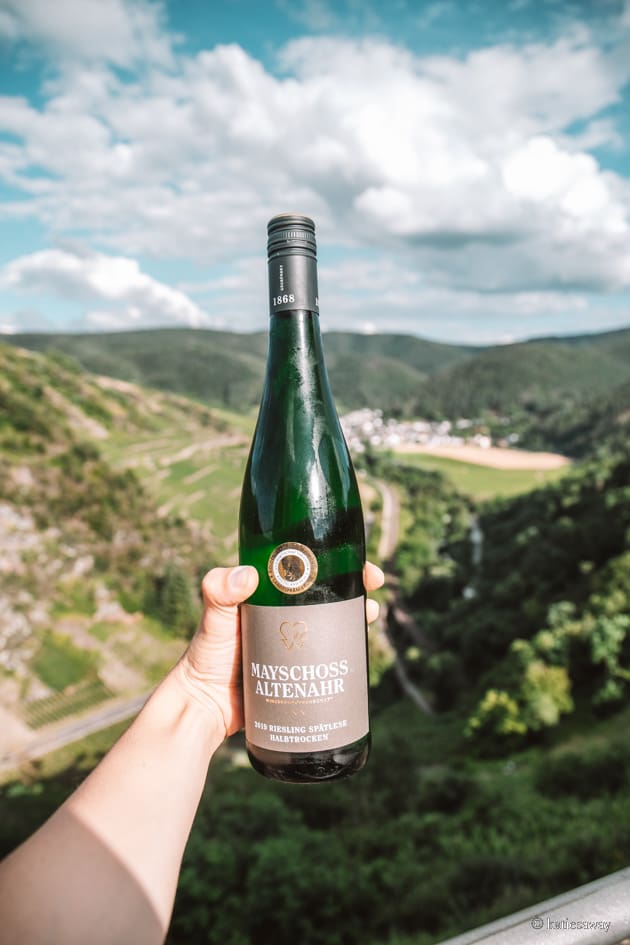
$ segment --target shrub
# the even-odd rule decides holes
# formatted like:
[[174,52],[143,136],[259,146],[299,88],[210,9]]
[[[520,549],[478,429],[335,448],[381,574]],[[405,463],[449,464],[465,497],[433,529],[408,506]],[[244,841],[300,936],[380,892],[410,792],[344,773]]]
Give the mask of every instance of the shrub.
[[613,794],[628,787],[629,764],[627,751],[619,746],[613,746],[586,754],[567,752],[542,759],[537,766],[534,779],[536,787],[541,793],[553,798],[561,798],[568,795],[577,797],[584,800],[607,794]]
[[461,808],[470,797],[475,789],[475,780],[469,773],[453,768],[443,768],[435,770],[430,770],[422,774],[418,801],[418,806],[423,809],[445,813],[453,813]]

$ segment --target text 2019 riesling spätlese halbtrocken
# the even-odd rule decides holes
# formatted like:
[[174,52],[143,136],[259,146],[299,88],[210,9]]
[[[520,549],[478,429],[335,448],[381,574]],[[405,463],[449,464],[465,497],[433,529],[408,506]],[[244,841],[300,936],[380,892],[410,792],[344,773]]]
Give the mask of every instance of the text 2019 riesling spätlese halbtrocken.
[[365,557],[364,525],[356,478],[329,387],[319,327],[315,230],[311,218],[287,213],[273,218],[268,227],[270,330],[268,358],[262,402],[243,484],[240,517],[240,562],[258,568],[259,588],[241,608],[244,695],[247,749],[253,767],[266,776],[284,781],[317,782],[350,775],[364,766],[370,749],[365,602],[362,574]]

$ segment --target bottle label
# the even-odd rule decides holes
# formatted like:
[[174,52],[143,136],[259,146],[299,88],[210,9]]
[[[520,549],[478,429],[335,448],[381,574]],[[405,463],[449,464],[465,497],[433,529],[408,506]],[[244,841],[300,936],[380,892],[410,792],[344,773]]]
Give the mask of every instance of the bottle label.
[[342,602],[284,607],[241,604],[244,698],[247,741],[260,748],[290,753],[310,753],[343,747],[363,737],[369,730],[365,602],[363,596]]
[[270,313],[274,314],[278,311],[299,309],[318,312],[317,264],[315,258],[297,253],[288,253],[280,255],[269,260]]
[[316,579],[318,569],[316,557],[309,547],[297,542],[280,544],[271,555],[268,562],[268,574],[272,583],[277,589],[286,594],[295,594],[302,593],[312,586]]

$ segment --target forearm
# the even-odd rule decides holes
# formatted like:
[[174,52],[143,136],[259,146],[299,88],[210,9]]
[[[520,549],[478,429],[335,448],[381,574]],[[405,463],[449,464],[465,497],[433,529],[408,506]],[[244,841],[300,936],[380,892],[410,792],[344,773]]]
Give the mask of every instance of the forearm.
[[168,927],[181,860],[205,780],[209,760],[225,735],[219,716],[186,695],[172,673],[160,685],[133,724],[94,771],[51,819],[0,866],[0,941],[36,945],[47,943],[106,945],[130,941],[137,945],[153,945],[162,941]]

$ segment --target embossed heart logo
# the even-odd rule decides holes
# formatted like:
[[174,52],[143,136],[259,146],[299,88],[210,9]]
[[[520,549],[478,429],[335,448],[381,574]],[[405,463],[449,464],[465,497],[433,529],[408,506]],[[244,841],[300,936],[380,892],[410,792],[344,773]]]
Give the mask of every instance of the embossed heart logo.
[[303,620],[293,622],[285,621],[280,625],[279,632],[283,643],[288,650],[295,648],[302,649],[305,643],[308,630],[307,625]]

